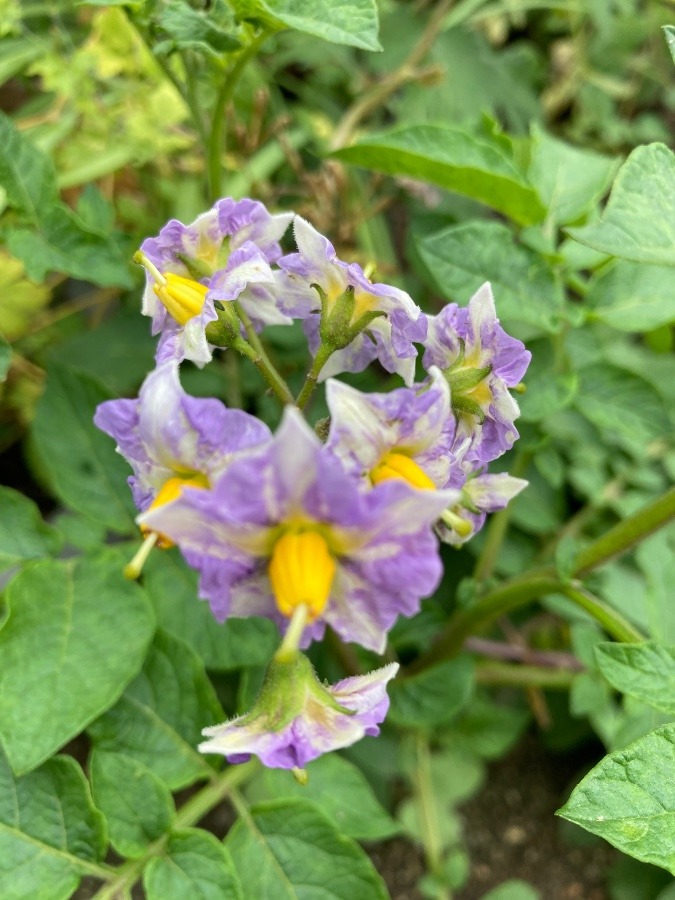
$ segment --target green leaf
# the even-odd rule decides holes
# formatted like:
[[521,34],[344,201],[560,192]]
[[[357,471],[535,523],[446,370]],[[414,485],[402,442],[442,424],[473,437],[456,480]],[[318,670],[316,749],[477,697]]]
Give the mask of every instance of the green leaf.
[[148,767],[173,790],[178,790],[201,778],[212,776],[213,770],[196,748],[201,739],[201,729],[224,720],[223,713],[201,662],[190,647],[173,637],[160,631],[156,635],[140,674],[129,686],[116,705],[90,726],[89,732],[97,748],[110,752],[124,753]]
[[526,322],[551,333],[557,329],[557,319],[563,306],[563,293],[546,260],[534,251],[516,243],[510,228],[498,222],[476,221],[450,227],[416,242],[416,246],[423,262],[443,296],[464,305],[476,290],[486,281],[491,281],[498,316],[504,320]]
[[39,898],[43,900],[67,900],[77,888],[81,875],[87,872],[86,862],[100,860],[106,849],[105,820],[93,805],[86,780],[79,766],[71,756],[57,756],[29,774],[19,778],[14,776],[6,759],[0,750],[0,895],[4,898]]
[[384,884],[366,855],[355,842],[339,833],[331,822],[310,802],[297,799],[286,799],[255,805],[245,817],[241,817],[227,836],[225,843],[233,858],[243,889],[244,896],[261,900],[334,900],[386,900],[387,894]]
[[198,598],[198,574],[187,565],[178,551],[174,549],[152,556],[144,568],[144,585],[155,607],[159,626],[170,634],[188,643],[201,658],[207,668],[217,671],[237,669],[243,666],[266,665],[279,642],[278,630],[271,620],[255,616],[244,619],[232,618],[223,623],[217,623],[208,603]]
[[612,686],[623,693],[633,696],[656,708],[675,715],[675,647],[664,645],[654,641],[636,644],[599,643],[595,649],[596,661],[603,675]]
[[172,796],[167,786],[152,772],[140,762],[124,754],[106,752],[95,748],[91,754],[89,766],[93,795],[97,806],[105,816],[108,825],[110,842],[116,851],[125,857],[136,858],[142,856],[152,842],[158,839],[170,829],[176,816]]
[[675,64],[675,26],[671,25],[666,25],[661,27],[662,28],[672,59]]
[[74,563],[46,560],[29,565],[11,583],[7,591],[8,616],[0,632],[0,737],[14,772],[21,774],[33,769],[116,702],[125,687],[138,672],[154,629],[154,616],[142,589],[122,577],[119,555],[113,551],[103,551]]
[[675,299],[672,288],[673,278],[672,269],[664,266],[647,265],[620,260],[594,280],[585,299],[585,304],[590,308],[589,317],[621,330],[631,332],[645,332],[673,322],[675,318]]
[[379,24],[376,0],[305,0],[299,5],[296,0],[235,0],[234,6],[242,18],[258,18],[269,24],[280,25],[339,44],[343,44],[371,51],[378,51],[382,49],[378,39]]
[[544,219],[544,209],[536,193],[502,148],[497,144],[459,130],[439,125],[402,126],[389,132],[369,136],[349,147],[342,148],[333,155],[345,162],[388,174],[411,176],[473,199],[501,212],[521,225],[531,225]]
[[208,11],[201,11],[193,8],[183,0],[172,0],[162,6],[158,21],[159,26],[171,39],[154,47],[155,52],[162,52],[166,42],[168,51],[186,49],[196,50],[218,58],[224,54],[241,48],[241,43],[233,33],[234,22],[225,3],[217,2],[211,5]]
[[540,896],[539,892],[523,881],[519,879],[513,879],[503,883],[483,896],[482,900],[539,900]]
[[604,439],[607,443],[620,446],[637,455],[643,455],[649,442],[664,435],[670,427],[664,403],[653,387],[642,378],[609,364],[599,364],[581,368],[578,394],[574,402],[579,411],[602,432]]
[[27,560],[40,558],[58,552],[62,542],[58,531],[43,521],[37,505],[20,493],[10,488],[0,486],[0,508],[2,512],[0,519],[0,570]]
[[528,711],[490,702],[483,698],[475,697],[442,738],[443,744],[462,749],[488,760],[498,759],[506,754],[521,736],[530,719]]
[[50,290],[44,285],[35,284],[25,277],[23,262],[0,250],[0,331],[7,340],[12,341],[22,336],[30,327],[36,314],[40,313],[49,302]]
[[388,719],[397,724],[409,727],[432,727],[445,724],[451,720],[469,699],[473,688],[473,665],[470,656],[461,656],[411,676],[395,680],[391,685],[389,691],[391,703]]
[[593,248],[630,261],[675,266],[675,154],[663,144],[655,143],[634,149],[619,171],[601,221],[579,228],[568,229],[568,233],[576,240]]
[[152,859],[144,870],[143,883],[148,900],[187,900],[194,897],[200,900],[245,900],[229,852],[212,834],[200,829],[185,829],[173,833],[167,844],[164,855]]
[[552,347],[548,339],[528,342],[528,348],[532,353],[532,358],[524,379],[526,390],[524,394],[517,397],[523,421],[534,422],[545,420],[556,412],[570,405],[576,394],[578,386],[578,376],[576,372],[557,372],[552,369],[551,361]]
[[97,405],[111,396],[100,384],[89,376],[64,366],[53,365],[48,368],[46,389],[38,404],[32,428],[32,437],[41,463],[55,493],[69,507],[90,516],[115,531],[126,533],[135,530],[133,520],[135,512],[131,495],[126,483],[130,470],[128,465],[115,451],[114,441],[94,426],[93,417]]
[[7,201],[9,205],[22,212],[33,222],[37,223],[45,211],[52,208],[59,202],[54,167],[49,157],[43,153],[28,139],[20,133],[8,116],[0,112],[0,184],[7,193]]
[[4,336],[0,332],[0,384],[5,381],[10,367],[12,355],[12,348]]
[[568,224],[575,221],[594,207],[607,191],[619,164],[619,160],[601,155],[588,150],[581,150],[552,137],[535,125],[533,129],[531,159],[528,176],[548,210],[547,219],[557,224]]
[[333,823],[340,833],[361,841],[382,840],[400,832],[400,828],[379,803],[365,777],[356,766],[337,754],[328,754],[310,763],[306,768],[309,778],[307,785],[300,785],[289,771],[265,768],[246,787],[246,795],[251,802],[298,797],[309,800],[316,804]]
[[604,838],[620,850],[642,861],[662,866],[675,875],[675,724],[671,723],[663,726],[640,738],[626,748],[606,756],[576,787],[566,805],[558,811],[559,815]]

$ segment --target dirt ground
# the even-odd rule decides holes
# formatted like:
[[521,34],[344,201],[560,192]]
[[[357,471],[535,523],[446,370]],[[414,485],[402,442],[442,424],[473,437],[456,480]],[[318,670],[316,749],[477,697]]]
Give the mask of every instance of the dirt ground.
[[[465,825],[465,840],[471,863],[470,877],[464,888],[453,893],[453,900],[479,900],[486,892],[507,880],[518,878],[527,882],[540,892],[542,900],[608,900],[605,884],[608,870],[619,854],[604,842],[576,843],[562,821],[553,814],[566,800],[581,762],[568,755],[559,756],[548,753],[536,739],[528,735],[508,757],[490,765],[485,786],[481,793],[459,809]],[[403,839],[395,839],[373,848],[371,855],[377,868],[384,876],[393,900],[424,900],[415,885],[423,873],[423,863],[417,849]]]

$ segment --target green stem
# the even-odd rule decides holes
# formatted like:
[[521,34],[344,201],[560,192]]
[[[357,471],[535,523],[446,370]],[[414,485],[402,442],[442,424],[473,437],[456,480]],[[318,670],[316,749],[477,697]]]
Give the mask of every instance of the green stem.
[[211,132],[208,143],[208,175],[211,200],[215,202],[221,195],[221,176],[222,170],[221,159],[225,113],[227,105],[232,97],[237,84],[242,73],[248,63],[271,33],[269,29],[264,29],[252,40],[251,44],[242,51],[234,64],[227,74],[218,93],[213,112]]
[[476,683],[494,686],[505,686],[530,687],[565,690],[569,688],[578,673],[567,669],[554,669],[531,665],[513,664],[497,661],[490,661],[476,665]]
[[574,575],[582,576],[628,550],[675,518],[675,488],[671,488],[668,492],[619,523],[579,553],[574,568]]
[[[194,795],[177,813],[172,831],[196,825],[207,813],[233,792],[236,787],[250,778],[257,769],[257,762],[253,761],[241,765],[230,767]],[[167,833],[148,846],[145,853],[137,859],[131,860],[112,872],[112,879],[94,895],[93,900],[115,900],[126,895],[141,876],[145,867],[152,858],[163,854],[171,833]],[[109,872],[106,877],[111,877]]]
[[[442,841],[438,826],[438,819],[431,768],[431,759],[427,735],[420,731],[415,738],[415,748],[417,763],[415,770],[415,798],[422,835],[424,851],[427,868],[431,873],[437,872],[440,868],[442,856]],[[437,895],[438,900],[449,900],[450,894],[442,889]]]
[[[486,537],[474,571],[474,578],[479,581],[484,581],[492,576],[507,530],[510,519],[512,504],[508,504],[505,508],[492,516],[486,530]],[[516,455],[511,473],[512,477],[521,477],[526,473],[532,454],[520,450]]]
[[304,384],[295,402],[300,410],[304,410],[312,396],[316,386],[320,372],[333,352],[327,345],[322,344],[318,350]]
[[274,394],[283,405],[294,404],[294,398],[287,384],[281,377],[263,350],[261,354],[242,338],[238,337],[232,342],[231,346],[247,358],[258,368]]
[[644,641],[644,635],[619,613],[587,590],[579,582],[560,584],[560,591],[570,600],[590,614],[604,629],[607,633],[620,642],[634,643]]

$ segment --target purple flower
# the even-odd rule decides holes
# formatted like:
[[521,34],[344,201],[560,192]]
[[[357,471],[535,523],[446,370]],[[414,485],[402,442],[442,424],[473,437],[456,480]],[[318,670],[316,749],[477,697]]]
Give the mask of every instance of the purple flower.
[[450,512],[437,523],[436,530],[441,540],[452,545],[459,546],[466,542],[482,528],[487,514],[501,510],[528,485],[528,481],[503,473],[481,474],[467,480],[462,490],[460,499]]
[[[353,326],[364,316],[365,330],[357,334],[349,344],[334,352],[322,370],[320,380],[342,372],[360,372],[376,358],[387,371],[400,374],[408,385],[412,383],[417,352],[412,342],[422,342],[427,332],[426,318],[406,292],[392,286],[372,283],[357,263],[349,264],[339,259],[332,244],[303,219],[297,216],[294,223],[294,232],[299,252],[282,257],[278,263],[287,275],[283,283],[286,305],[294,317],[304,319],[312,353],[316,353],[320,341],[320,313],[323,305],[323,318],[329,317],[352,290],[354,304],[349,324]],[[373,312],[381,314],[367,322]]]
[[434,590],[442,574],[437,544],[431,526],[445,507],[456,499],[456,492],[414,491],[401,481],[389,481],[364,494],[358,483],[324,447],[296,409],[288,406],[274,440],[234,461],[210,492],[186,489],[174,503],[150,510],[141,518],[143,524],[170,537],[201,572],[201,594],[208,599],[216,617],[260,615],[269,617],[285,629],[294,604],[307,606],[311,614],[304,636],[305,644],[321,636],[327,623],[343,638],[382,653],[387,634],[398,615],[411,615],[418,611],[420,600]]
[[327,399],[331,417],[327,448],[340,459],[345,469],[362,478],[367,487],[389,477],[400,477],[414,487],[436,489],[461,487],[467,477],[461,466],[462,446],[457,446],[455,421],[451,409],[449,385],[440,371],[432,366],[430,382],[411,388],[402,388],[386,393],[363,393],[341,382],[331,379],[327,384]]
[[449,303],[436,317],[429,317],[429,331],[425,342],[424,367],[438,366],[450,383],[453,409],[458,419],[458,438],[469,437],[470,445],[465,458],[466,464],[476,469],[505,453],[519,436],[513,423],[519,414],[519,407],[508,391],[521,381],[531,357],[522,342],[509,336],[498,323],[490,284],[486,283],[474,295],[465,309]]
[[331,686],[319,682],[308,660],[299,653],[290,662],[271,662],[263,687],[254,707],[249,713],[203,731],[209,740],[199,745],[200,752],[224,754],[230,763],[246,762],[252,754],[258,756],[264,765],[274,768],[301,769],[310,761],[327,752],[352,745],[366,735],[376,736],[389,707],[386,685],[395,675],[399,667],[395,662],[365,676],[350,677]]
[[152,318],[152,333],[162,335],[158,349],[157,361],[189,359],[201,367],[212,358],[205,335],[206,326],[217,318],[213,301],[238,299],[257,324],[287,322],[291,320],[276,308],[275,293],[269,290],[275,279],[269,266],[281,256],[279,240],[293,217],[293,212],[272,216],[261,203],[247,199],[239,201],[220,199],[208,212],[201,215],[189,226],[172,219],[156,237],[146,239],[141,246],[139,260],[148,270],[141,311]]
[[159,366],[147,376],[136,399],[121,399],[104,402],[98,406],[94,419],[96,426],[116,440],[118,452],[130,463],[134,473],[129,479],[136,505],[140,511],[145,511],[158,501],[175,499],[186,485],[205,488],[214,483],[237,456],[271,438],[268,428],[254,417],[242,411],[227,409],[219,400],[195,398],[186,394],[180,385],[178,367],[174,360]]

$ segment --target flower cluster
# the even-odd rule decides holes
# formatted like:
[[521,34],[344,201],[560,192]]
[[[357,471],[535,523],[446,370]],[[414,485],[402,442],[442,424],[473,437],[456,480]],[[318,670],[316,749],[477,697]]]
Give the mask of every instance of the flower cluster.
[[[519,409],[509,390],[519,385],[531,357],[521,342],[507,335],[499,323],[488,283],[462,308],[450,303],[435,317],[425,315],[404,290],[372,281],[358,264],[342,261],[329,241],[304,220],[289,213],[271,215],[259,201],[222,199],[189,226],[172,219],[156,237],[145,239],[135,259],[147,269],[143,308],[158,339],[155,370],[147,376],[137,399],[110,400],[99,407],[94,421],[113,438],[134,472],[129,480],[145,539],[126,573],[137,578],[152,547],[178,546],[187,562],[200,573],[200,593],[221,623],[229,617],[264,616],[276,622],[283,637],[252,711],[207,731],[202,752],[223,754],[235,763],[256,753],[266,765],[299,770],[314,757],[377,732],[389,706],[385,685],[396,674],[397,664],[329,686],[321,684],[300,648],[322,637],[327,625],[342,639],[383,654],[388,632],[399,616],[413,616],[439,583],[443,571],[438,542],[461,545],[481,528],[488,513],[503,508],[527,483],[508,475],[487,473],[486,466],[510,448],[518,436],[514,424]],[[286,406],[275,435],[256,417],[215,400],[190,397],[182,389],[178,372],[184,359],[203,367],[217,346],[242,353],[255,363]],[[258,335],[266,324],[289,324],[301,319],[313,358],[304,387],[296,401],[268,359]],[[363,393],[334,378],[344,372],[360,372],[376,359],[386,371],[400,376],[405,385],[385,393]],[[317,383],[327,379],[326,394],[331,420],[320,439],[301,413]],[[297,251],[284,256],[279,242],[292,221]]]

